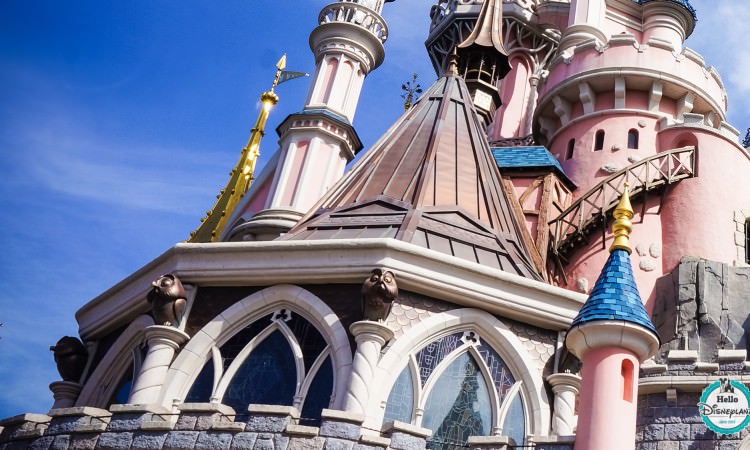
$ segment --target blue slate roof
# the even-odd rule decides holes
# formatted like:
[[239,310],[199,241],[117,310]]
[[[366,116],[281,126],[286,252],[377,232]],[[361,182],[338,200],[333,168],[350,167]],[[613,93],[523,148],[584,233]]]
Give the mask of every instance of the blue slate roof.
[[571,328],[577,325],[600,320],[620,320],[643,326],[658,336],[655,328],[651,321],[649,316],[644,307],[635,282],[630,261],[630,254],[625,250],[617,249],[612,251],[588,299],[573,322]]
[[562,167],[557,159],[543,146],[531,146],[529,147],[495,147],[491,149],[494,158],[499,168],[504,169],[552,169],[557,172],[565,181],[575,186],[570,179],[566,176]]
[[694,20],[697,20],[697,14],[695,8],[690,4],[689,0],[633,0],[637,3],[641,5],[654,1],[668,1],[679,4],[685,7],[692,15]]

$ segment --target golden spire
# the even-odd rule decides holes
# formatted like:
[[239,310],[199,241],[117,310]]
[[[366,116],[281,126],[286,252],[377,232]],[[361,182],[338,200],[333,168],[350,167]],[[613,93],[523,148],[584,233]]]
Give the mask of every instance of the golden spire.
[[613,232],[615,237],[613,243],[610,248],[610,252],[619,249],[632,253],[629,240],[630,233],[632,230],[632,224],[631,220],[634,214],[630,200],[629,193],[629,183],[625,183],[623,193],[620,200],[613,213],[615,220],[612,227]]
[[283,72],[286,65],[286,54],[277,63],[277,71],[271,89],[260,96],[262,106],[255,124],[251,131],[251,135],[247,144],[243,149],[239,160],[236,166],[230,173],[230,179],[227,185],[217,197],[217,201],[212,210],[208,211],[206,217],[201,220],[201,224],[196,231],[192,232],[187,242],[196,243],[214,242],[218,240],[234,210],[248,189],[254,177],[255,166],[259,155],[259,146],[271,108],[278,102],[279,98],[273,91],[278,84],[292,78],[285,75],[295,72]]

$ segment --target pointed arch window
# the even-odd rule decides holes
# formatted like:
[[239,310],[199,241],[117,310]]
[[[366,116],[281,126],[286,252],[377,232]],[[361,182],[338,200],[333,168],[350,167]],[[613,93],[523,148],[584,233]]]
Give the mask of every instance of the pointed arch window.
[[605,132],[604,130],[598,130],[595,135],[594,151],[599,151],[603,150],[604,146]]
[[431,342],[411,355],[408,363],[401,372],[391,389],[386,405],[384,418],[385,422],[397,420],[418,425],[432,430],[433,434],[428,441],[428,447],[437,450],[456,450],[465,448],[469,437],[496,434],[511,436],[519,446],[524,442],[526,417],[520,391],[520,382],[516,382],[506,364],[493,348],[482,341],[475,331],[463,331],[444,336]]
[[638,130],[634,129],[630,129],[628,132],[628,148],[631,149],[638,149],[639,147],[639,134]]
[[294,406],[302,411],[301,423],[316,424],[319,420],[322,409],[329,407],[334,384],[334,373],[330,345],[318,330],[299,314],[287,309],[281,309],[246,326],[221,345],[212,347],[212,354],[197,377],[186,397],[185,402],[220,402],[234,408],[238,413],[246,411],[248,404],[270,404]]

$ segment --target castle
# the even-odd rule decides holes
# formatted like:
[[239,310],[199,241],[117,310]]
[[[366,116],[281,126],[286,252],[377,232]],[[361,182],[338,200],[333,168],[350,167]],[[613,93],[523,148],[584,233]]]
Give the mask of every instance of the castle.
[[438,78],[370,149],[363,149],[353,120],[367,76],[384,61],[388,27],[381,14],[388,0],[342,0],[323,7],[309,40],[317,65],[304,106],[278,125],[278,148],[265,167],[256,167],[269,113],[278,100],[274,86],[296,76],[280,60],[273,88],[261,95],[263,107],[245,149],[217,203],[187,242],[178,244],[77,311],[81,339],[65,337],[53,347],[62,379],[51,384],[55,402],[48,414],[25,414],[0,421],[0,448],[289,449],[535,449],[552,450],[750,448],[745,427],[723,435],[703,422],[698,406],[703,391],[719,379],[749,383],[750,211],[750,153],[738,143],[738,131],[726,122],[727,97],[718,73],[683,43],[696,26],[696,12],[686,0],[440,0],[430,9],[427,48]]

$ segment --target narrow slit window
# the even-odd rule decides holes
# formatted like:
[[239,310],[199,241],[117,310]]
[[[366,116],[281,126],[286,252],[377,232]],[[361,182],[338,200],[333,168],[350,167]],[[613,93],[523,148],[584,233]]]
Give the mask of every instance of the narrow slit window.
[[750,264],[750,218],[746,220],[745,225],[745,257],[746,263]]
[[598,130],[595,136],[595,140],[594,151],[599,151],[603,150],[604,146],[604,142],[605,134],[604,130]]
[[623,382],[623,400],[630,402],[633,402],[634,384],[634,365],[632,361],[626,359],[622,361],[621,371]]
[[568,143],[565,160],[566,159],[567,160],[572,159],[574,155],[575,143],[575,139],[570,139]]
[[631,129],[628,133],[628,148],[631,149],[638,149],[639,147],[639,134],[637,130],[635,129]]

